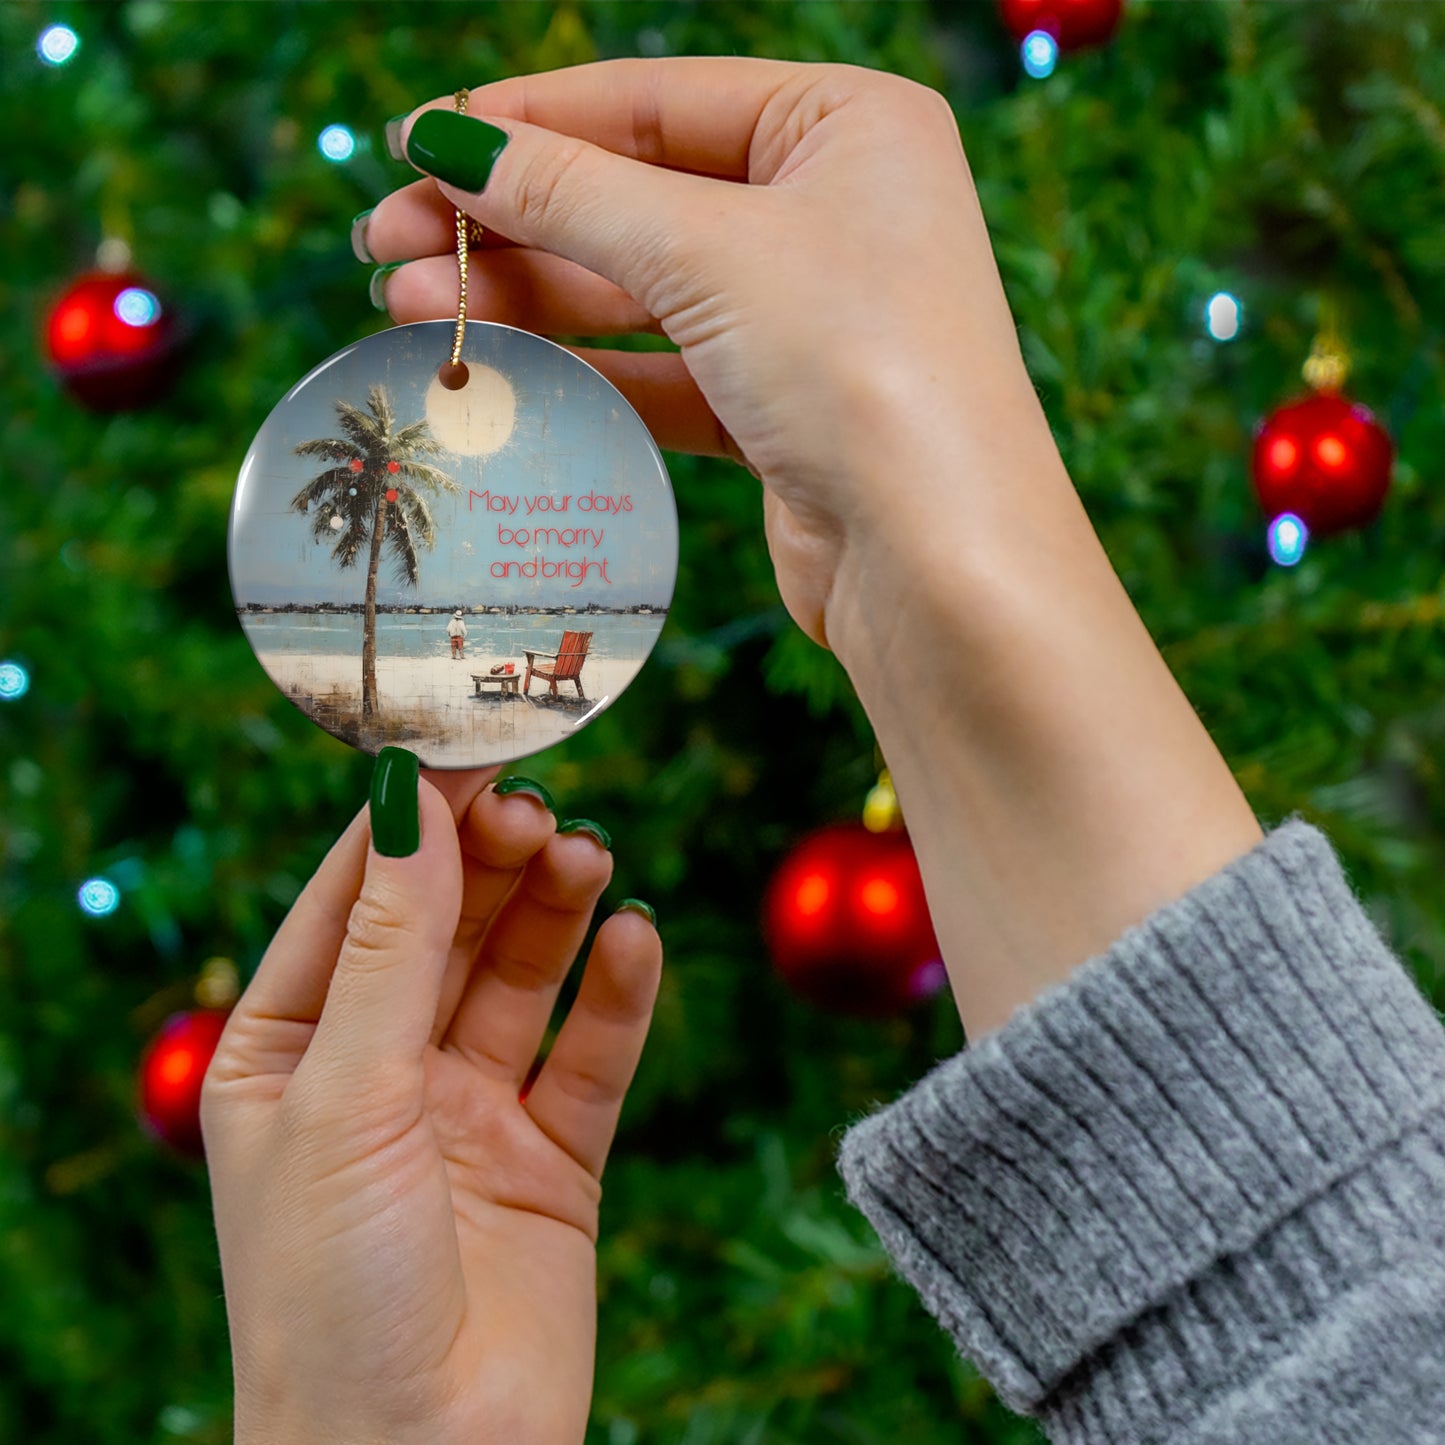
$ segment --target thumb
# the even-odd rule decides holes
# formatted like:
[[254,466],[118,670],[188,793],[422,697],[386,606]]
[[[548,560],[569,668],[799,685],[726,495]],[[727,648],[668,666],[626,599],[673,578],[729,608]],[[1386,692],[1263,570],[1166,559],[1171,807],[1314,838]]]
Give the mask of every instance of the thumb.
[[490,119],[439,108],[422,109],[402,132],[401,147],[406,160],[438,181],[441,190],[454,206],[519,244],[534,247],[575,262],[622,287],[655,316],[675,314],[692,298],[675,294],[680,274],[684,285],[704,252],[736,235],[735,225],[720,236],[714,221],[725,203],[731,216],[745,197],[746,187],[647,164],[573,137],[506,116]]
[[387,746],[378,757],[370,793],[370,838],[361,893],[352,908],[315,1033],[296,1074],[317,1072],[330,1088],[340,1082],[353,1087],[403,1079],[419,1066],[434,1025],[447,958],[457,928],[462,898],[462,865],[456,829],[448,799],[429,783],[420,781],[417,756],[404,749]]

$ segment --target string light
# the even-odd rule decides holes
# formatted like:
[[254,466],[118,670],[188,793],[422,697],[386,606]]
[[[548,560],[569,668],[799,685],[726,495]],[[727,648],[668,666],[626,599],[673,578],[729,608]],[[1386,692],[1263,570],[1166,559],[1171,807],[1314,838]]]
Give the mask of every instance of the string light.
[[86,881],[79,890],[77,896],[80,908],[87,914],[94,917],[104,917],[113,913],[119,905],[121,896],[120,891],[112,881],[102,877],[94,877]]
[[29,688],[30,679],[27,670],[21,665],[12,661],[0,662],[0,701],[15,701],[25,695]]
[[1059,53],[1059,47],[1055,37],[1045,30],[1034,30],[1023,40],[1021,47],[1021,57],[1024,70],[1031,77],[1037,79],[1048,78],[1055,70]]
[[48,26],[41,34],[36,45],[37,53],[43,62],[53,67],[62,66],[72,59],[79,47],[79,38],[74,30],[62,23]]
[[1237,336],[1242,324],[1242,306],[1231,293],[1220,291],[1210,298],[1205,309],[1205,325],[1208,333],[1215,341],[1226,342]]
[[113,305],[113,310],[116,317],[125,324],[136,328],[149,326],[155,323],[161,315],[161,306],[157,297],[149,290],[138,287],[128,287],[119,293]]
[[1272,561],[1282,566],[1294,566],[1302,559],[1308,540],[1308,530],[1303,520],[1293,513],[1285,512],[1273,519],[1268,530],[1268,547]]
[[318,138],[318,147],[325,158],[335,163],[345,162],[352,157],[356,149],[356,140],[351,130],[344,125],[334,124],[326,127]]

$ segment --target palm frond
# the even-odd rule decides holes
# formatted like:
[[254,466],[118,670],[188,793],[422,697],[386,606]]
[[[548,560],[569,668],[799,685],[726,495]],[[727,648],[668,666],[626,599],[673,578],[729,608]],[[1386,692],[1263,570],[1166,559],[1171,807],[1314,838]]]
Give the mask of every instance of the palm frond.
[[374,418],[377,429],[383,436],[390,436],[395,425],[395,415],[389,394],[384,386],[379,383],[373,383],[368,391],[367,404],[369,410]]
[[436,528],[435,521],[425,497],[409,488],[399,488],[397,508],[405,518],[409,529],[419,543],[429,551],[436,545]]
[[369,536],[362,530],[353,526],[343,529],[339,536],[331,554],[332,560],[343,570],[354,567],[364,547],[369,545]]
[[343,460],[355,455],[355,448],[350,442],[335,438],[319,438],[306,441],[293,448],[296,455],[321,457],[331,460]]
[[404,478],[435,493],[459,494],[462,490],[460,483],[447,472],[420,461],[401,461],[397,478]]
[[386,539],[386,544],[396,565],[395,575],[397,582],[412,587],[416,587],[419,577],[418,555],[405,511],[400,507],[395,507],[391,516]]
[[352,404],[341,399],[335,399],[334,404],[341,430],[363,456],[379,457],[385,454],[389,441],[389,433],[381,428],[373,416]]
[[345,496],[353,482],[354,474],[347,468],[332,468],[319,474],[304,485],[293,498],[290,504],[290,510],[304,513],[313,505]]
[[392,456],[399,461],[406,455],[419,456],[430,456],[442,454],[445,450],[431,432],[428,421],[424,417],[406,426],[392,436],[390,445]]

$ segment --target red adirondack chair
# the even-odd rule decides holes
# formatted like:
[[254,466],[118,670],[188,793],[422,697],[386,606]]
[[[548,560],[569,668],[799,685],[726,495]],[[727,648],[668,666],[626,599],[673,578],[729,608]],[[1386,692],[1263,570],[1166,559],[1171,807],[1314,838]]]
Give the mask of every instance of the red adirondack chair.
[[[523,649],[528,663],[522,693],[527,694],[534,676],[548,680],[550,687],[550,697],[558,697],[557,683],[564,681],[573,681],[578,697],[586,701],[580,675],[593,633],[565,631],[558,651],[554,653]],[[550,664],[537,663],[537,658],[550,659]]]

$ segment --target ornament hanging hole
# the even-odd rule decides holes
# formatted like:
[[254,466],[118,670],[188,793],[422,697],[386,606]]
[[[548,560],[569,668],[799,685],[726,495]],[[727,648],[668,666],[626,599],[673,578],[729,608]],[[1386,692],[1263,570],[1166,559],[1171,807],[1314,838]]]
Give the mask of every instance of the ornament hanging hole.
[[438,371],[438,378],[443,387],[451,391],[458,391],[465,387],[469,379],[469,372],[465,363],[447,361],[441,365]]

